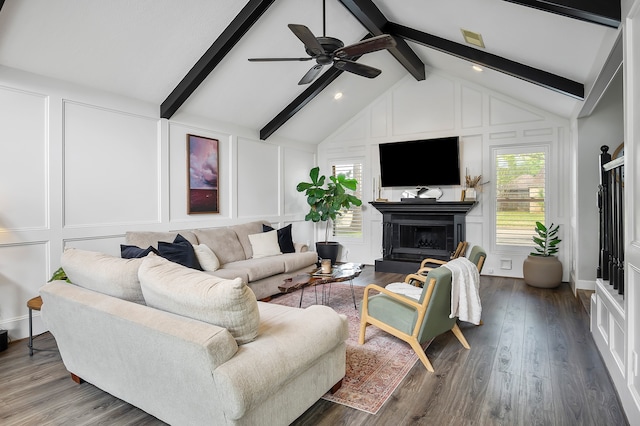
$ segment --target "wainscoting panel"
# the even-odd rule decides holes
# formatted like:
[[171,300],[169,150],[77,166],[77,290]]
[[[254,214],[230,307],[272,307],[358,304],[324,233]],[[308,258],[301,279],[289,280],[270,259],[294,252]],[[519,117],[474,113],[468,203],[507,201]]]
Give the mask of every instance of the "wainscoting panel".
[[284,215],[298,215],[303,218],[309,209],[304,194],[297,191],[296,187],[299,182],[306,182],[310,181],[309,172],[314,165],[315,154],[310,152],[302,151],[287,147],[283,149],[283,181],[282,185],[283,189]]
[[250,218],[270,216],[275,216],[279,214],[279,172],[280,166],[278,146],[246,139],[238,139],[238,184],[237,188],[238,208],[238,218]]
[[376,103],[371,106],[370,129],[372,138],[377,138],[384,137],[388,135],[388,116],[387,112],[388,106],[388,97],[384,97]]
[[0,213],[0,231],[31,229],[44,229],[48,227],[47,213],[48,165],[48,141],[47,137],[48,107],[48,98],[44,95],[0,87],[0,114],[2,121],[0,128],[0,166],[5,176],[12,176],[11,180],[5,180],[0,183],[0,191],[2,207]]
[[546,118],[536,113],[517,106],[504,100],[491,96],[489,100],[490,106],[490,125],[500,125],[542,121]]
[[[21,245],[0,246],[0,293],[2,297],[2,302],[0,306],[0,328],[7,329],[11,338],[19,338],[28,333],[28,327],[26,301],[38,295],[38,290],[49,278],[47,261],[48,253],[48,242],[35,242]],[[42,328],[38,321],[38,326],[34,328],[34,332],[42,332]]]
[[453,131],[455,127],[455,85],[453,81],[432,73],[428,79],[418,82],[407,80],[393,91],[393,104],[392,108],[393,130],[393,135],[405,135],[423,133],[427,128],[431,131]]
[[64,136],[64,221],[65,227],[77,227],[134,223],[145,221],[153,222],[159,220],[160,163],[158,119],[66,101],[63,108]]
[[480,127],[483,123],[483,94],[479,91],[465,86],[461,86],[461,127],[464,129]]

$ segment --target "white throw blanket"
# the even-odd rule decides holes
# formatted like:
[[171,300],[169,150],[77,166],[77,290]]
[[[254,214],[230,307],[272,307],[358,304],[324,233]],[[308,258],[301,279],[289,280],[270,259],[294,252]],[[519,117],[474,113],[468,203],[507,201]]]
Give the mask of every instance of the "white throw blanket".
[[458,317],[461,321],[465,321],[477,325],[480,323],[481,315],[481,304],[479,296],[479,273],[476,265],[467,259],[461,257],[448,262],[443,266],[452,271],[451,308],[450,318]]

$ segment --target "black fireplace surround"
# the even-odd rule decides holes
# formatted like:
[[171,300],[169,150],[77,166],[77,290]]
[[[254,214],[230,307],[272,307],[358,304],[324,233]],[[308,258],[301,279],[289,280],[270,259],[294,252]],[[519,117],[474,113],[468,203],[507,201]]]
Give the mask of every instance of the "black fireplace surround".
[[465,241],[465,217],[468,211],[474,206],[476,202],[437,202],[432,199],[416,199],[404,199],[400,202],[370,202],[373,206],[383,214],[383,258],[375,260],[375,270],[382,272],[411,273],[416,271],[424,258],[448,259],[460,241]]

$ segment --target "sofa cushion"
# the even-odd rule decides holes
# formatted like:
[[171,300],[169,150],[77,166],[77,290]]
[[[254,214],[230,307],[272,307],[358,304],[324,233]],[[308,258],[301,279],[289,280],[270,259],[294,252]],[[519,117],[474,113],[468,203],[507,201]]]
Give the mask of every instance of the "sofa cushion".
[[268,257],[234,262],[223,265],[223,269],[225,269],[240,271],[244,271],[248,277],[248,282],[254,282],[261,279],[282,273],[284,272],[284,263],[281,258],[281,255],[276,257]]
[[181,235],[179,233],[172,243],[160,241],[158,243],[158,254],[162,257],[182,265],[186,267],[195,269],[202,270],[201,266],[196,255],[192,244]]
[[241,279],[228,280],[188,268],[154,255],[150,255],[143,260],[139,270],[139,277],[143,293],[148,306],[209,323],[226,328],[239,344],[248,343],[256,338],[260,321],[259,309],[255,295]]
[[193,245],[195,253],[202,268],[205,271],[213,272],[220,268],[220,264],[219,260],[215,254],[207,245],[203,244]]
[[132,258],[139,258],[147,256],[151,252],[158,254],[157,249],[151,246],[145,249],[136,246],[130,245],[126,245],[120,244],[121,252],[121,258],[129,259]]
[[[277,230],[278,242],[280,249],[282,253],[292,253],[296,251],[293,241],[292,236],[292,223],[286,226]],[[268,225],[263,225],[263,232],[268,232],[274,230],[274,228]]]
[[268,232],[264,232],[256,234],[252,234],[248,236],[249,240],[251,243],[253,253],[252,258],[260,258],[278,255],[282,255],[278,241],[277,232],[275,230]]
[[193,231],[200,243],[205,244],[215,253],[222,265],[232,262],[246,259],[245,251],[239,241],[236,233],[232,229],[225,227],[219,228],[197,229]]
[[169,242],[173,242],[178,234],[182,235],[184,238],[193,244],[198,244],[198,240],[194,233],[187,230],[172,232],[138,231],[132,231],[126,232],[125,238],[126,244],[141,247],[145,247],[152,246],[157,249],[159,241]]
[[259,221],[249,222],[249,223],[234,225],[230,227],[236,234],[239,241],[245,253],[245,259],[249,259],[253,257],[253,253],[251,243],[248,237],[249,235],[254,234],[263,233],[262,228],[263,224],[267,224],[267,222]]
[[285,269],[284,272],[286,273],[296,271],[302,268],[309,267],[307,266],[315,265],[318,260],[317,252],[302,252],[300,253],[287,253],[282,255],[281,258],[284,264]]
[[72,283],[97,292],[140,304],[146,304],[138,278],[138,269],[144,258],[124,259],[102,253],[72,248],[66,248],[61,257],[61,266]]

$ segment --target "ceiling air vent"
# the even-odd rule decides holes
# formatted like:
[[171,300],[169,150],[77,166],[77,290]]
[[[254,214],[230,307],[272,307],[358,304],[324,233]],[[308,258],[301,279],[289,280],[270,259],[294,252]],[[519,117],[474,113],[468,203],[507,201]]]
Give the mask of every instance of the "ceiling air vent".
[[481,34],[470,31],[464,29],[460,29],[466,42],[473,45],[478,47],[483,48],[485,47]]

